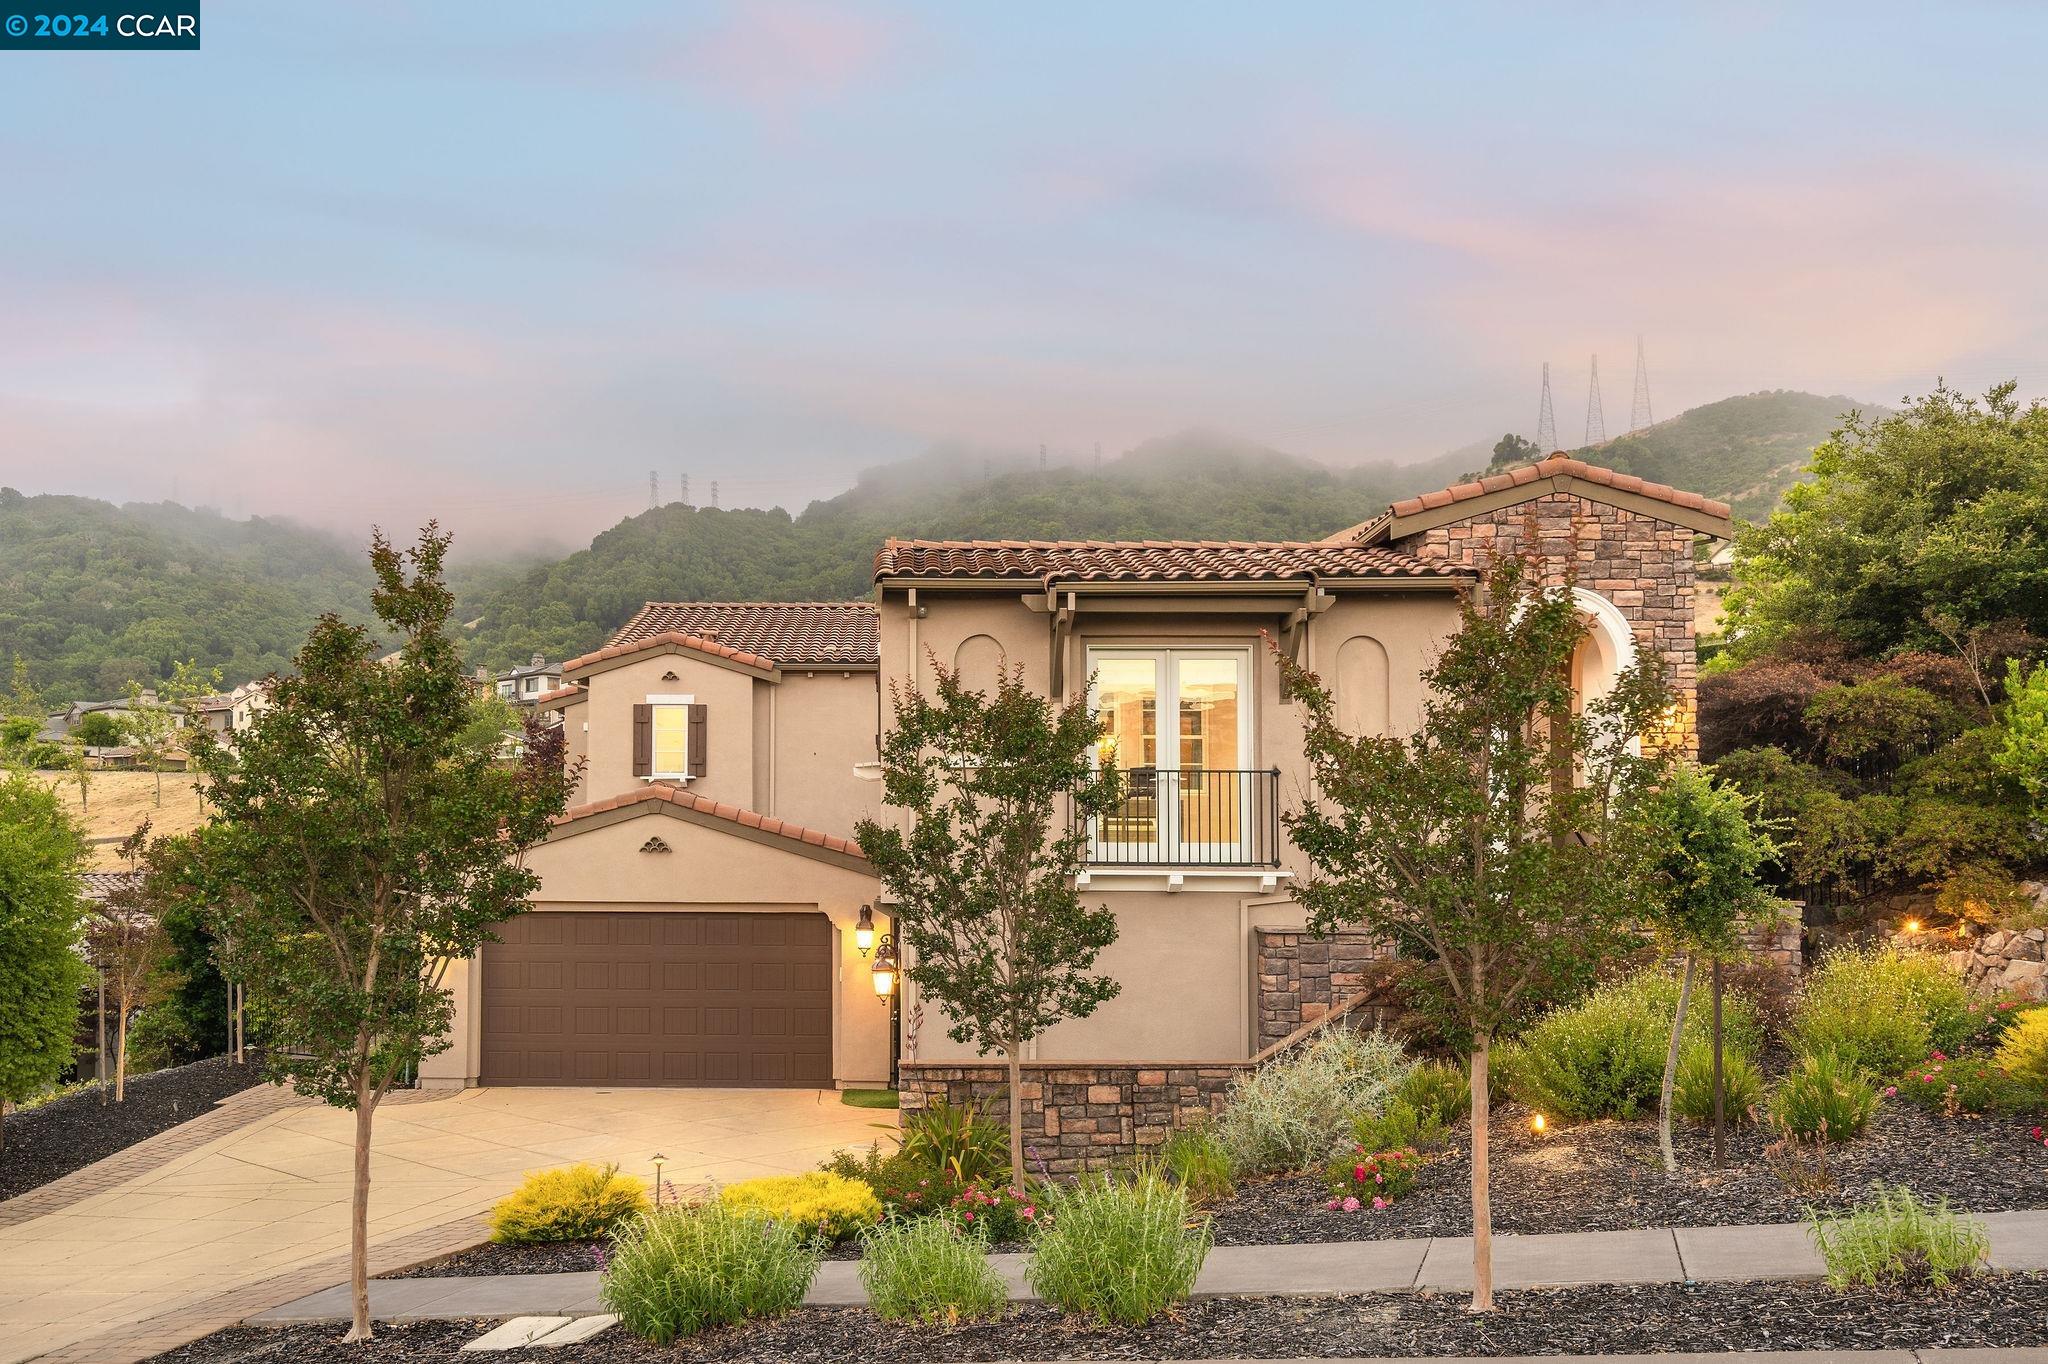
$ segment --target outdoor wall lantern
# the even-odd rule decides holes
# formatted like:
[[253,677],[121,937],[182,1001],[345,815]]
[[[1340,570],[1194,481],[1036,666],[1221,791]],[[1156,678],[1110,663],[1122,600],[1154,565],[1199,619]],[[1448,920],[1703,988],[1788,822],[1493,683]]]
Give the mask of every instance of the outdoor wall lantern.
[[886,1004],[891,1001],[896,991],[899,968],[896,958],[893,935],[883,934],[871,969],[874,990],[878,999]]
[[864,904],[859,908],[854,934],[855,944],[860,954],[865,957],[874,946],[875,938],[873,909],[871,904]]

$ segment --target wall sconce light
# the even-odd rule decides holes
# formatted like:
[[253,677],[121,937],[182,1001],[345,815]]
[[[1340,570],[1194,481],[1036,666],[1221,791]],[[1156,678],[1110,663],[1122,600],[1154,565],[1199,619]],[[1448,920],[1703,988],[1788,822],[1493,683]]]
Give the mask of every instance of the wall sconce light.
[[874,920],[872,905],[864,903],[859,909],[854,932],[855,944],[860,954],[864,957],[872,950],[875,942]]
[[885,934],[880,937],[878,950],[871,968],[873,987],[878,1000],[886,1004],[890,1002],[896,991],[900,966],[896,959],[893,935]]

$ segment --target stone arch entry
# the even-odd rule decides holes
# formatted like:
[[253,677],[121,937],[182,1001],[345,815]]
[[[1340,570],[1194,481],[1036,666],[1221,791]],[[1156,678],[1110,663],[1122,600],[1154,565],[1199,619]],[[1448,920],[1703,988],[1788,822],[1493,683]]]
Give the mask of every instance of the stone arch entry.
[[1589,626],[1573,660],[1574,687],[1581,707],[1610,694],[1619,676],[1636,663],[1637,647],[1632,626],[1618,608],[1604,596],[1576,585],[1571,591],[1574,604]]

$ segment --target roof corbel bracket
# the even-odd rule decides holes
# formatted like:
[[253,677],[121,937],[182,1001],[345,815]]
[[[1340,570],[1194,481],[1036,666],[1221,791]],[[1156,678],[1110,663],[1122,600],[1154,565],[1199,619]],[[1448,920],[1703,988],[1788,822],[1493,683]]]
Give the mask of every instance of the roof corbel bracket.
[[[1073,622],[1077,609],[1076,594],[1070,591],[1066,595],[1065,603],[1051,613],[1051,652],[1050,661],[1051,695],[1056,700],[1065,694],[1065,659],[1067,642],[1071,635]],[[1057,600],[1056,595],[1048,589],[1047,600]]]

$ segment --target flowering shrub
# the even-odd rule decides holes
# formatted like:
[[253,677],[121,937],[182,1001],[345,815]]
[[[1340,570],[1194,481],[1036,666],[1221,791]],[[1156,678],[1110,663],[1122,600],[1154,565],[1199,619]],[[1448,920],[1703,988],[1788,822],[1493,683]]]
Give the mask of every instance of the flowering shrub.
[[720,1202],[732,1209],[755,1212],[798,1227],[836,1243],[881,1220],[883,1209],[874,1191],[865,1184],[827,1172],[819,1171],[795,1176],[767,1176],[727,1186],[719,1193]]
[[1984,1020],[1982,1002],[1973,996],[1961,976],[1941,955],[1885,946],[1868,949],[1841,948],[1829,953],[1808,977],[1787,1038],[1801,1054],[1834,1053],[1839,1060],[1881,1076],[1898,1074],[1933,1051],[1958,1052]]
[[1920,1108],[1953,1117],[1963,1114],[2009,1114],[2027,1111],[2039,1097],[2039,1090],[2015,1079],[1993,1060],[1979,1056],[1949,1057],[1938,1050],[1922,1063],[1908,1069],[1885,1091],[1886,1097],[1897,1097]]
[[946,1210],[947,1217],[991,1243],[1013,1242],[1025,1239],[1034,1227],[1051,1220],[1049,1216],[1041,1216],[1036,1199],[1029,1193],[1010,1186],[990,1191],[970,1184],[956,1196]]
[[1411,1191],[1424,1160],[1412,1147],[1371,1153],[1359,1145],[1351,1155],[1332,1160],[1325,1178],[1331,1192],[1330,1209],[1355,1212],[1365,1207],[1381,1210]]
[[2015,996],[2006,996],[1995,999],[1972,999],[1967,1007],[1967,1034],[1962,1045],[1971,1050],[1995,1050],[2008,1030],[2023,1019],[2027,1013],[2040,1007],[2037,1003]]

